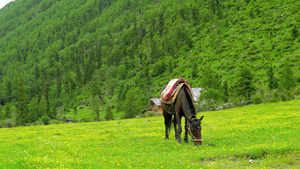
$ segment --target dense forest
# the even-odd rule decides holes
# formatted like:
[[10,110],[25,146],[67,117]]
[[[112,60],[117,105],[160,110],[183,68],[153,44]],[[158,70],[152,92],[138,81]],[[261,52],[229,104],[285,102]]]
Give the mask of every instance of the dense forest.
[[[15,126],[37,124],[43,119],[51,118],[53,122],[66,121],[68,114],[79,115],[81,121],[87,121],[134,117],[150,106],[150,97],[158,97],[161,88],[171,79],[183,77],[194,87],[202,87],[206,90],[201,96],[199,110],[233,104],[237,105],[291,100],[300,98],[300,0],[276,0],[272,1],[254,0],[63,0],[15,0],[0,10],[0,126]],[[90,111],[92,115],[80,115],[79,109]]]

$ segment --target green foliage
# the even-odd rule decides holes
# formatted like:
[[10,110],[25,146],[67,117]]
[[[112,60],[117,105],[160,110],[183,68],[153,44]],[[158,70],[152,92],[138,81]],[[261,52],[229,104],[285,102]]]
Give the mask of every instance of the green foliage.
[[38,110],[39,112],[38,117],[43,117],[41,116],[47,115],[47,110],[48,110],[47,106],[47,102],[45,97],[43,94],[39,103],[39,106]]
[[29,108],[29,113],[30,111],[29,116],[28,118],[29,122],[34,122],[39,118],[38,114],[39,116],[38,111],[39,113],[39,107],[38,98],[34,97],[35,98],[32,98],[28,106]]
[[213,70],[210,64],[209,64],[204,67],[204,69],[202,78],[202,82],[201,85],[206,89],[215,89],[219,90],[220,88],[220,81],[218,77]]
[[28,115],[29,111],[28,106],[28,100],[27,96],[25,92],[23,79],[21,75],[19,75],[18,86],[18,90],[17,88],[18,94],[18,103],[16,113],[16,124],[17,126],[21,126],[26,124],[28,120]]
[[6,117],[11,118],[12,117],[12,113],[11,110],[10,105],[7,105],[5,109],[6,115]]
[[126,95],[126,99],[123,106],[123,110],[125,111],[124,118],[133,118],[137,116],[142,110],[142,106],[140,105],[140,101],[138,95],[140,94],[134,89],[129,89]]
[[288,62],[289,61],[285,61],[282,68],[282,74],[280,80],[280,85],[281,89],[285,90],[286,91],[291,91],[296,85],[296,81],[293,75],[294,75],[292,70]]
[[200,101],[203,100],[213,100],[217,103],[225,103],[227,101],[227,97],[221,92],[218,90],[214,89],[210,89],[208,90],[203,93],[201,93],[200,97]]
[[41,118],[41,119],[44,124],[44,125],[48,125],[50,122],[50,117],[46,115],[43,115]]
[[[149,96],[159,96],[160,88],[173,78],[183,77],[195,87],[213,88],[222,91],[227,97],[236,97],[240,95],[249,99],[253,88],[243,88],[237,73],[240,68],[248,67],[252,74],[252,86],[260,85],[266,89],[270,83],[276,84],[278,78],[280,90],[287,90],[294,91],[300,81],[290,85],[279,67],[281,61],[289,57],[288,63],[295,77],[299,80],[299,25],[299,12],[296,0],[273,1],[227,0],[223,1],[213,0],[202,1],[174,0],[141,1],[91,0],[66,0],[62,1],[57,0],[25,1],[15,1],[0,11],[0,105],[5,106],[9,103],[26,109],[26,105],[18,103],[18,85],[19,73],[23,78],[23,90],[27,99],[28,111],[24,123],[36,121],[40,117],[45,114],[52,118],[57,118],[57,110],[60,110],[58,118],[61,118],[75,106],[84,102],[87,103],[97,96],[103,103],[108,101],[117,106],[117,112],[124,112],[126,96],[129,90],[128,86],[134,87],[141,98],[139,104],[141,109],[149,108]],[[273,70],[273,78],[269,78],[267,73],[269,65],[276,65]],[[221,87],[221,81],[226,81],[227,89]],[[243,98],[228,98],[237,101]],[[21,112],[17,109],[17,118]],[[275,84],[272,89],[277,89]]]
[[227,81],[225,81],[223,87],[223,91],[224,95],[228,98],[229,95],[228,90],[228,85]]
[[253,76],[249,69],[247,68],[243,68],[239,74],[239,76],[238,74],[239,79],[236,86],[236,90],[238,95],[242,95],[243,96],[247,99],[249,100],[251,99],[251,95],[255,92],[255,88],[253,82]]
[[299,31],[297,27],[295,25],[292,30],[292,37],[296,39],[299,35]]
[[262,97],[264,97],[262,95],[258,94],[254,95],[251,99],[251,101],[255,104],[261,104],[263,101]]
[[278,87],[278,83],[275,77],[274,76],[274,71],[272,66],[269,66],[269,68],[267,72],[268,78],[268,86],[270,90],[275,89],[279,88]]
[[5,119],[6,115],[6,112],[5,112],[1,110],[2,108],[2,106],[0,106],[0,120],[3,119],[1,120]]
[[113,120],[114,119],[112,111],[110,106],[108,104],[106,108],[106,112],[105,119],[108,120]]
[[151,117],[155,116],[155,112],[151,111],[149,111],[145,112],[142,116],[143,117]]
[[93,110],[96,115],[95,119],[98,121],[100,120],[100,108],[101,104],[99,96],[97,96],[99,95],[95,96],[91,104],[91,106]]

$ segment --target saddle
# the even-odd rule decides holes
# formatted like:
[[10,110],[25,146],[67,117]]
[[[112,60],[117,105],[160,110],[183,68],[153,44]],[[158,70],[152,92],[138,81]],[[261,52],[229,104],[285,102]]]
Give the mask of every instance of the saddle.
[[193,98],[193,93],[190,87],[188,82],[186,80],[182,79],[172,79],[168,84],[165,89],[161,92],[161,96],[160,100],[164,103],[169,104],[171,104],[175,102],[178,94],[181,88],[185,85],[188,87],[189,91],[189,93],[194,103],[196,101]]

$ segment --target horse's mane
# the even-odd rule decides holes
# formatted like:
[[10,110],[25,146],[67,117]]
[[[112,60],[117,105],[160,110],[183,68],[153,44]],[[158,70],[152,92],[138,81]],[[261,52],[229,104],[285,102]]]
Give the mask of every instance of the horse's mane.
[[188,88],[185,84],[183,88],[186,95],[187,101],[188,99],[189,106],[192,110],[192,114],[195,115],[197,114],[195,110],[194,104],[193,103],[193,99],[191,98],[192,96],[190,92],[189,90],[188,92]]

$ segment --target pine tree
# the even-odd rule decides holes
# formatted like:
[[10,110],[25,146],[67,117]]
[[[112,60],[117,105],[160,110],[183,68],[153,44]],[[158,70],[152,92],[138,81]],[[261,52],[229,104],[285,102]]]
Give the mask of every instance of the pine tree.
[[218,76],[216,75],[215,74],[210,64],[206,65],[208,66],[205,66],[202,78],[202,84],[204,88],[208,89],[212,88],[215,89],[220,90],[220,80]]
[[296,39],[298,37],[299,33],[298,29],[295,25],[292,30],[292,37]]
[[26,124],[28,117],[29,112],[28,105],[28,99],[24,88],[24,84],[23,79],[21,75],[20,73],[19,78],[17,90],[17,96],[18,100],[16,114],[16,126],[21,126]]
[[275,89],[278,87],[278,83],[275,78],[274,75],[274,73],[273,66],[269,66],[269,68],[267,72],[268,78],[268,86],[270,90]]
[[106,113],[105,119],[108,120],[113,120],[113,114],[110,106],[108,105],[107,104]]
[[82,75],[80,69],[79,64],[76,64],[76,81],[79,86],[81,85],[82,79]]
[[35,80],[38,80],[40,78],[40,74],[38,64],[35,64],[34,71],[35,69],[34,73],[35,77]]
[[197,72],[198,67],[198,63],[197,62],[193,62],[192,65],[192,76],[193,78],[197,78],[198,74],[198,70]]
[[11,101],[12,97],[12,85],[10,80],[8,80],[6,84],[6,88],[5,97],[6,97],[5,101],[7,102]]
[[47,110],[48,110],[46,98],[43,94],[42,96],[39,104],[39,110],[38,108],[39,112],[38,117],[43,117],[41,116],[47,115]]
[[247,68],[243,68],[240,73],[239,75],[239,79],[236,88],[238,94],[243,96],[249,100],[251,100],[251,93],[252,95],[255,91],[255,88],[252,81],[253,80],[253,76],[249,69]]
[[101,105],[99,96],[97,96],[99,95],[95,96],[93,100],[91,105],[93,110],[96,115],[96,121],[99,121],[100,119],[100,107]]
[[61,80],[59,76],[56,80],[56,97],[59,98],[61,93],[61,87],[62,83],[61,85]]
[[138,93],[134,90],[136,89],[132,89],[128,90],[128,91],[126,95],[126,99],[123,106],[123,110],[125,111],[124,117],[127,118],[133,118],[137,116],[141,110],[139,109],[141,108],[138,101]]
[[29,113],[30,111],[28,119],[29,122],[33,122],[37,120],[38,118],[38,110],[39,106],[38,102],[38,98],[34,97],[33,97],[30,102],[28,106],[29,108]]
[[282,90],[289,91],[295,87],[296,85],[296,81],[294,77],[293,76],[293,72],[288,62],[288,61],[287,59],[284,63],[283,67],[282,68],[282,74],[280,80],[280,86]]
[[229,96],[228,91],[228,86],[227,81],[224,81],[223,90],[224,95],[227,97]]

